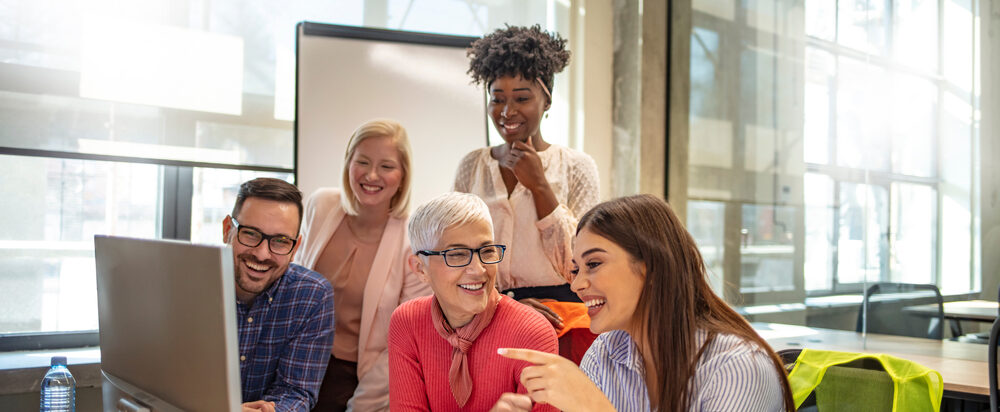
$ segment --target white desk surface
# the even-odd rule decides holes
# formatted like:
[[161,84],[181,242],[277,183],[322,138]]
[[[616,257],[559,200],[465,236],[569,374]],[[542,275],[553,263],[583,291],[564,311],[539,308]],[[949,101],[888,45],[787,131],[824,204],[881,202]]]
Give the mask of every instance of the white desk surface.
[[[948,319],[968,320],[986,322],[993,322],[997,317],[1000,306],[997,302],[981,300],[972,300],[970,301],[959,301],[947,302],[943,303],[944,315]],[[938,309],[936,304],[925,304],[903,308],[904,311],[927,314],[936,314]]]

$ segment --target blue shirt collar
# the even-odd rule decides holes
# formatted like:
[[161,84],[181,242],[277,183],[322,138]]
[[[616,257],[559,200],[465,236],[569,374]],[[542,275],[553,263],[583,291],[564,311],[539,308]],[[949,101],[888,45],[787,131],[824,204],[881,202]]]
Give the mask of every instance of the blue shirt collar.
[[615,330],[607,333],[608,335],[606,342],[608,349],[609,356],[611,360],[630,369],[638,371],[642,369],[642,358],[639,353],[637,345],[630,335],[626,332],[622,330]]

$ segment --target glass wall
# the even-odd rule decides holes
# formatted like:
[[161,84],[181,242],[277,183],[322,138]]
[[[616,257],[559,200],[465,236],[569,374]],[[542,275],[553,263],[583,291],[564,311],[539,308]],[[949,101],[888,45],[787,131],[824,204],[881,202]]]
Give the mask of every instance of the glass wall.
[[[0,205],[0,287],[6,299],[0,300],[0,334],[93,330],[97,328],[96,293],[94,281],[93,235],[104,234],[151,238],[179,238],[205,243],[220,243],[222,218],[231,211],[239,183],[257,176],[271,176],[294,182],[294,156],[295,24],[306,21],[477,36],[508,23],[516,25],[539,24],[549,30],[568,31],[569,2],[521,0],[475,1],[464,0],[408,1],[386,0],[348,0],[288,2],[219,0],[142,0],[126,2],[102,0],[0,0],[0,111],[0,194],[5,200]],[[553,141],[566,140],[568,104],[562,104],[546,123]],[[556,100],[568,101],[565,80],[557,77]]]
[[[808,308],[839,295],[856,295],[855,306],[865,285],[877,282],[936,284],[946,296],[977,291],[975,179],[976,159],[973,152],[978,134],[976,0],[785,0],[739,1],[693,0],[690,75],[690,127],[688,223],[718,284],[737,307],[795,303]],[[804,322],[806,314],[792,314],[784,318]]]

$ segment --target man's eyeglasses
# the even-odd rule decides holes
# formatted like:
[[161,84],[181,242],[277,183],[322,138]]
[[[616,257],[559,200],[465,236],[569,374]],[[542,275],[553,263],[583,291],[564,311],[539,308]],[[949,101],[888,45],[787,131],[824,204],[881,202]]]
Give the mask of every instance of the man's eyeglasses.
[[288,255],[293,249],[298,240],[282,235],[269,235],[262,233],[259,229],[249,226],[243,226],[238,223],[235,218],[230,217],[237,230],[237,239],[239,243],[245,246],[254,248],[261,244],[264,240],[268,240],[268,247],[271,252],[278,255]]
[[478,254],[480,261],[484,264],[495,264],[502,261],[506,246],[504,245],[487,245],[476,249],[468,248],[453,248],[440,251],[432,251],[422,250],[417,252],[418,255],[432,256],[435,255],[442,255],[447,266],[452,267],[463,267],[469,265],[472,261],[473,254]]

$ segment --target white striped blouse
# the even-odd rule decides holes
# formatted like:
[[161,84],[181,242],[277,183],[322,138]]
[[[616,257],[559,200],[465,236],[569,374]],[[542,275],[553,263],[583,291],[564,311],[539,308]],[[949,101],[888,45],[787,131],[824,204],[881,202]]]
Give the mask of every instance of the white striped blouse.
[[[732,335],[719,334],[711,342],[696,366],[696,370],[691,382],[691,411],[754,411],[767,412],[783,410],[782,387],[777,372],[766,351],[754,344]],[[604,393],[619,412],[650,412],[650,402],[642,371],[643,362],[636,345],[628,333],[617,330],[602,334],[595,340],[580,364],[582,370]],[[707,336],[707,332],[698,331],[696,341],[699,348]]]

